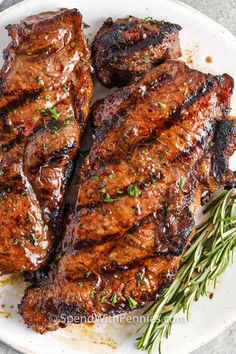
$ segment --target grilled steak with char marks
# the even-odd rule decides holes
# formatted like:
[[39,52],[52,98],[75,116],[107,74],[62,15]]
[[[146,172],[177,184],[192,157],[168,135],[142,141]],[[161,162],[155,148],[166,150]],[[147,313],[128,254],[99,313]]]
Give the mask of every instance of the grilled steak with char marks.
[[27,18],[18,25],[8,26],[12,41],[4,53],[5,63],[0,74],[0,135],[1,139],[0,152],[0,274],[22,271],[33,271],[43,265],[52,247],[54,236],[60,229],[60,218],[63,200],[68,180],[72,170],[72,161],[79,147],[80,137],[87,119],[92,91],[92,85],[90,71],[90,54],[82,30],[82,17],[76,9],[72,10],[63,9],[58,12],[49,12]]
[[181,56],[181,52],[179,38],[179,32],[182,28],[178,25],[162,21],[156,21],[149,18],[141,19],[130,16],[129,18],[119,19],[114,22],[111,18],[107,19],[95,37],[92,47],[93,63],[98,80],[107,87],[111,87],[116,86],[120,87],[129,83],[134,79],[150,70],[154,66],[162,62],[167,59],[176,59]]
[[[194,230],[194,210],[200,203],[201,191],[217,189],[219,185],[235,180],[236,175],[228,170],[228,158],[235,149],[236,139],[235,123],[226,120],[229,108],[233,84],[232,78],[227,75],[219,76],[207,75],[191,69],[181,62],[167,61],[147,74],[144,78],[132,85],[118,91],[96,104],[93,113],[96,130],[96,138],[91,151],[82,168],[81,179],[76,208],[67,225],[54,268],[47,277],[28,289],[19,308],[26,323],[40,333],[66,326],[65,317],[71,316],[82,321],[91,316],[111,315],[142,306],[148,301],[154,300],[170,283],[177,271],[181,255]],[[218,150],[218,141],[209,145],[221,131],[226,134],[220,160],[214,155]],[[225,168],[219,174],[217,166],[223,159]],[[55,321],[51,321],[52,315]]]

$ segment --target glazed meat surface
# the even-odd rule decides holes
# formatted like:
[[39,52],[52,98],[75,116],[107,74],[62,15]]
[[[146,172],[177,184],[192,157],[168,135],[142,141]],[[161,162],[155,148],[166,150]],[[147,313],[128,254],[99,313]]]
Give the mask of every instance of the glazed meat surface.
[[179,32],[182,28],[178,25],[162,21],[157,21],[153,20],[149,17],[145,19],[141,19],[130,16],[124,19],[119,19],[114,22],[111,18],[107,19],[95,37],[92,47],[93,64],[98,80],[107,87],[111,87],[116,86],[121,87],[129,83],[139,76],[149,71],[153,67],[167,59],[176,59],[181,56],[181,52],[179,38]]
[[4,52],[5,63],[0,73],[0,233],[0,274],[23,271],[33,271],[43,265],[51,249],[55,236],[60,228],[60,219],[64,194],[72,169],[72,161],[79,147],[80,137],[88,115],[89,105],[92,92],[92,84],[90,74],[90,54],[82,30],[82,17],[76,9],[72,10],[63,9],[58,12],[48,12],[27,18],[18,25],[8,26],[8,31],[13,40]]
[[149,301],[156,299],[170,283],[177,272],[180,258],[194,231],[194,213],[203,191],[213,191],[223,184],[234,183],[236,175],[228,169],[228,160],[236,146],[236,132],[235,123],[227,120],[234,80],[226,74],[219,76],[207,75],[189,68],[184,63],[170,60],[153,69],[138,82],[116,92],[95,105],[93,111],[94,122],[96,126],[95,140],[90,153],[82,167],[81,180],[76,208],[70,218],[53,268],[46,277],[28,289],[19,308],[26,324],[41,333],[65,326],[67,317],[71,315],[76,323],[96,317],[115,314],[143,306]]

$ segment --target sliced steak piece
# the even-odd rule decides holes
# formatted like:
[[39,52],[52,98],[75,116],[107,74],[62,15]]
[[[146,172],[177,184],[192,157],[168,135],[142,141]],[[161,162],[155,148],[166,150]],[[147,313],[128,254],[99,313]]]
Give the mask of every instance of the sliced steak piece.
[[59,232],[63,199],[68,181],[72,171],[72,161],[78,151],[81,135],[87,119],[92,91],[92,84],[90,70],[90,55],[87,44],[82,32],[82,17],[76,9],[72,10],[63,9],[57,12],[49,12],[27,18],[18,25],[8,26],[12,41],[3,55],[6,61],[0,75],[0,214],[0,274],[23,271],[34,271],[44,264],[52,248],[55,235]]
[[[97,127],[97,138],[90,154],[83,167],[83,174],[76,208],[70,219],[54,265],[48,276],[27,290],[19,309],[27,325],[41,333],[63,327],[70,315],[78,323],[95,316],[111,315],[142,306],[148,301],[155,300],[170,283],[176,274],[181,256],[194,231],[194,212],[200,201],[201,191],[213,182],[216,189],[223,181],[228,169],[228,165],[217,181],[213,173],[214,157],[216,145],[209,144],[219,135],[219,123],[225,120],[228,113],[233,84],[233,80],[228,75],[218,76],[206,75],[187,68],[184,63],[171,61],[156,68],[139,82],[108,97],[95,108],[94,114]],[[136,100],[135,92],[139,90],[140,83],[166,69],[166,65],[171,65],[175,72],[189,73],[185,86],[186,95],[182,98],[181,87],[177,89],[176,81],[179,75],[171,75],[166,89],[165,104],[167,124],[162,124],[163,111],[155,107],[150,119],[146,111],[152,96],[154,101],[161,102],[164,97],[163,87],[155,87],[142,99]],[[109,122],[122,105],[122,97],[125,89],[133,97],[137,115],[127,115],[117,130],[115,122],[109,126]],[[137,129],[137,139],[120,151],[122,124],[129,120],[135,130],[140,121],[152,124],[149,132],[141,129]],[[228,154],[235,150],[235,130],[227,129],[229,145],[224,145],[222,154],[224,161],[228,161]],[[116,157],[113,161],[109,148],[111,133],[115,138],[112,149]],[[100,125],[96,109],[102,112]],[[98,148],[102,145],[108,151],[108,155]],[[167,108],[173,105],[177,101],[175,110]],[[175,97],[171,90],[175,86]],[[107,131],[103,128],[108,121]],[[124,106],[128,97],[124,96]],[[207,169],[206,161],[211,162]],[[95,159],[100,160],[97,165]]]
[[114,22],[110,17],[106,20],[95,37],[92,47],[93,63],[98,80],[106,87],[111,87],[116,86],[121,87],[129,83],[139,76],[149,71],[153,67],[167,59],[176,59],[181,56],[181,52],[179,38],[179,32],[182,28],[178,25],[162,21],[157,21],[150,18],[141,19],[130,16],[124,19],[119,19]]

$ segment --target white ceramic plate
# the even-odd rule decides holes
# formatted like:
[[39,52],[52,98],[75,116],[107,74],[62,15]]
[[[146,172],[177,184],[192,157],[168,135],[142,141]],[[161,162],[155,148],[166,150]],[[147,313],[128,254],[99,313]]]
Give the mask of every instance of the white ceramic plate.
[[[84,16],[84,21],[92,26],[85,32],[90,41],[105,18],[110,16],[114,18],[126,16],[131,14],[140,17],[152,16],[157,19],[171,21],[179,24],[184,28],[181,32],[181,42],[183,50],[183,59],[192,66],[205,72],[220,73],[226,72],[233,76],[236,76],[236,38],[223,28],[205,16],[181,3],[173,0],[147,0],[143,1],[131,0],[121,0],[117,1],[105,0],[56,0],[52,1],[46,0],[28,0],[0,13],[0,52],[7,44],[9,39],[4,28],[8,23],[15,23],[29,15],[51,9],[57,9],[61,7],[78,8]],[[0,340],[25,353],[45,354],[58,353],[101,354],[131,354],[138,353],[134,345],[135,332],[140,324],[130,323],[130,318],[124,319],[118,323],[111,323],[97,324],[92,327],[86,325],[70,326],[67,330],[62,330],[42,336],[25,327],[21,318],[17,313],[17,306],[22,296],[25,285],[18,276],[0,278]],[[164,345],[164,354],[186,354],[202,345],[220,333],[236,320],[236,297],[235,274],[236,267],[231,266],[227,271],[212,300],[206,298],[193,305],[190,322],[186,323],[184,317],[180,315],[173,329],[172,335]],[[110,91],[102,89],[97,83],[95,99]],[[236,94],[232,101],[232,112],[236,113]],[[206,56],[212,57],[212,63],[206,63]]]

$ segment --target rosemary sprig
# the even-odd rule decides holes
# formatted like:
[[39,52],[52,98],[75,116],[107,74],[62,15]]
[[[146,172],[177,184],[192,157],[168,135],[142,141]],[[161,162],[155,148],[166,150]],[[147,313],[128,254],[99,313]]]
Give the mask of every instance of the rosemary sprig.
[[144,325],[146,329],[140,328],[143,332],[137,340],[137,346],[139,349],[146,350],[151,354],[158,344],[159,352],[161,354],[161,348],[162,340],[170,335],[175,315],[183,310],[188,320],[189,316],[190,307],[193,301],[197,301],[201,296],[208,295],[213,286],[215,287],[218,279],[232,260],[234,251],[236,247],[236,189],[228,191],[224,191],[210,202],[203,211],[207,216],[206,220],[196,228],[196,232],[191,242],[190,246],[181,259],[180,268],[174,281],[157,302],[153,303],[150,308],[145,312],[148,314],[148,323]]

